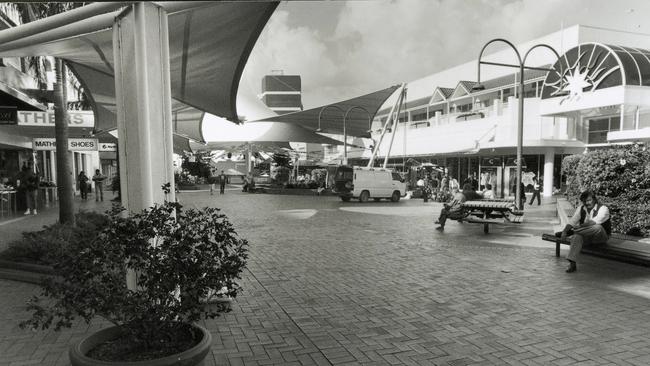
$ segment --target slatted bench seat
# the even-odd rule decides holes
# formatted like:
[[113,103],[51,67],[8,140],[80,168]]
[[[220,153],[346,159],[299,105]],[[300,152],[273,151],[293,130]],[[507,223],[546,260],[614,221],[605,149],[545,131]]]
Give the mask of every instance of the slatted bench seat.
[[[582,252],[591,255],[644,266],[650,266],[650,244],[631,240],[620,239],[618,235],[614,234],[606,243],[597,243],[582,247]],[[542,235],[542,240],[552,242],[556,244],[556,257],[560,257],[560,245],[570,245],[570,236],[563,241],[558,237],[551,233],[546,233]]]
[[463,222],[483,224],[484,228],[484,233],[489,233],[489,224],[495,224],[500,225],[513,223],[518,224],[522,222],[523,218],[523,211],[514,210],[513,201],[505,199],[490,199],[488,200],[479,200],[467,201],[463,203],[463,209],[467,211],[467,215],[456,221]]

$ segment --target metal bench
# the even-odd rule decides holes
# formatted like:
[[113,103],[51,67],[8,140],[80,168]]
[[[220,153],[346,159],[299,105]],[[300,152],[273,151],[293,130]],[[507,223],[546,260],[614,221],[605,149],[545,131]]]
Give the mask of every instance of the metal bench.
[[467,201],[463,203],[462,207],[467,211],[467,215],[457,221],[461,222],[476,223],[483,224],[484,233],[489,233],[489,225],[492,224],[500,225],[505,224],[521,224],[524,216],[523,211],[515,210],[513,201],[506,199],[491,199],[489,200],[481,200]]

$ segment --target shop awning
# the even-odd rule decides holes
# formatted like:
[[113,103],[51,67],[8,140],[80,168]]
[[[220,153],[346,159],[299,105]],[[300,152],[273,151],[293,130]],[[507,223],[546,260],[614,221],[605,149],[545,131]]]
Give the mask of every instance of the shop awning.
[[[346,124],[345,129],[348,136],[365,137],[370,137],[371,122],[377,111],[382,105],[399,87],[399,84],[385,89],[354,98],[320,107],[298,112],[290,113],[261,119],[255,122],[265,121],[268,122],[272,121],[297,124],[312,131],[343,135],[343,121],[345,113],[352,108],[346,120]],[[320,122],[318,116],[321,115]]]
[[[279,2],[161,2],[157,4],[165,8],[169,13],[170,67],[174,125],[179,135],[202,141],[201,124],[203,112],[208,112],[237,122],[236,96],[242,71],[250,53],[261,31]],[[113,22],[119,11],[87,18],[68,25],[61,26],[0,45],[0,57],[52,56],[68,61],[73,71],[89,93],[96,113],[96,130],[107,131],[116,127],[112,31]],[[28,25],[48,20],[44,19]],[[59,15],[65,17],[66,13]]]

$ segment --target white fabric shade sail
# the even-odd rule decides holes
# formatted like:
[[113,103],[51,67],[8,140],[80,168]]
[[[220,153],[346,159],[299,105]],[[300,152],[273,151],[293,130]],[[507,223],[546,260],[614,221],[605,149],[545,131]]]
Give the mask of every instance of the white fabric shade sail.
[[344,130],[344,116],[349,111],[345,124],[345,131],[348,136],[365,137],[370,137],[371,122],[378,110],[384,103],[400,86],[395,84],[394,86],[361,96],[335,103],[332,103],[322,107],[260,119],[255,122],[264,121],[269,122],[271,121],[297,124],[310,130],[326,133],[342,135]]
[[[277,6],[279,2],[266,2],[245,1],[241,2],[162,2],[158,4],[168,11],[170,54],[170,69],[175,143],[180,136],[204,142],[201,127],[204,111],[237,122],[236,96],[242,71],[250,53],[262,29]],[[83,85],[91,99],[95,113],[96,132],[108,131],[116,127],[116,113],[113,55],[113,21],[120,11],[116,11],[81,20],[71,24],[48,30],[0,45],[0,57],[51,56],[64,59]],[[45,21],[46,19],[27,24],[27,26]],[[16,32],[17,27],[8,31]]]
[[272,151],[278,148],[289,148],[288,142],[299,142],[338,145],[344,144],[342,142],[313,132],[295,124],[280,122],[248,122],[238,125],[232,124],[212,115],[205,115],[205,123],[218,126],[213,133],[208,139],[210,141],[203,145],[191,143],[193,150],[225,150],[234,151],[246,149],[250,145],[254,146],[255,150]]

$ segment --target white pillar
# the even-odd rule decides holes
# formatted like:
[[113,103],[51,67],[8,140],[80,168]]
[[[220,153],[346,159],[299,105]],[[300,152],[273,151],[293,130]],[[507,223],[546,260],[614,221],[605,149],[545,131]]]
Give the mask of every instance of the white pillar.
[[553,192],[553,184],[554,178],[553,174],[554,170],[554,158],[555,156],[553,148],[547,148],[544,155],[544,170],[543,193],[543,197],[551,197]]
[[52,183],[57,181],[57,177],[56,172],[57,171],[56,166],[56,159],[55,150],[47,151],[48,155],[49,153],[50,161],[50,169],[49,173],[51,178]]
[[118,132],[122,205],[130,212],[138,212],[157,203],[162,203],[166,197],[160,186],[166,183],[171,183],[171,191],[167,199],[175,201],[174,185],[170,78],[169,65],[169,45],[167,15],[164,9],[151,3],[140,2],[132,5],[116,19],[113,29],[113,35]]

